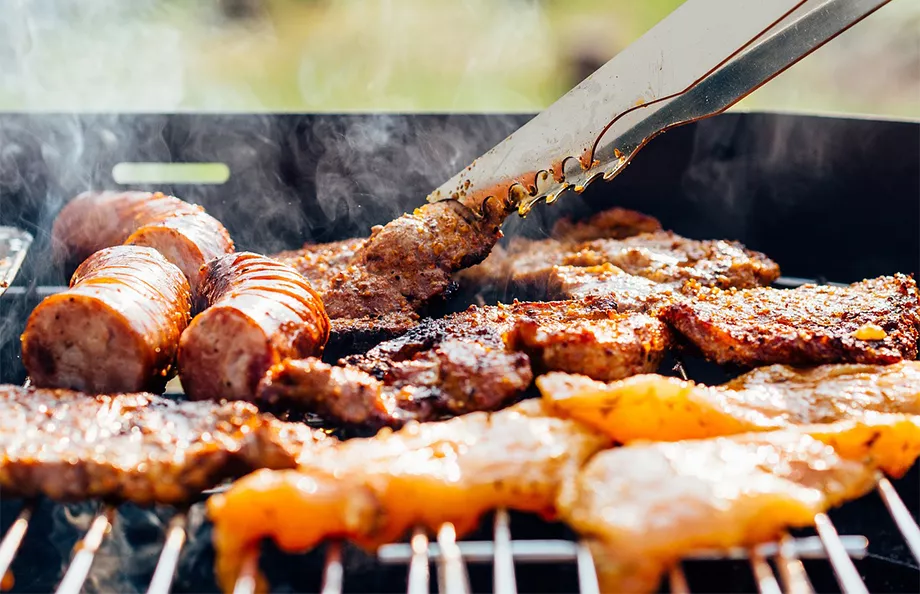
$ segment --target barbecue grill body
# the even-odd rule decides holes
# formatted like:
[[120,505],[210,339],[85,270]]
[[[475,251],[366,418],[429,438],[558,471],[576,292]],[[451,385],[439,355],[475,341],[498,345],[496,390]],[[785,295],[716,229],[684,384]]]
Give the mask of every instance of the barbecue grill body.
[[[116,189],[111,169],[120,162],[223,162],[232,172],[226,184],[138,185],[132,189],[160,189],[201,205],[225,224],[241,249],[266,253],[299,246],[306,241],[329,241],[359,235],[418,205],[429,191],[527,120],[528,115],[264,115],[173,114],[167,115],[68,115],[0,114],[0,225],[18,225],[37,237],[14,287],[0,298],[0,382],[23,382],[18,340],[27,316],[42,295],[41,287],[67,284],[63,271],[49,267],[51,221],[65,200],[86,189]],[[920,123],[786,114],[725,114],[674,130],[653,141],[614,182],[593,184],[582,196],[568,194],[551,207],[539,206],[525,221],[514,217],[506,225],[506,234],[540,235],[561,215],[583,216],[617,204],[658,216],[666,227],[690,237],[736,239],[778,261],[786,276],[845,282],[896,272],[920,272]],[[870,557],[857,563],[871,592],[903,592],[920,590],[920,572],[876,494],[831,513],[839,533],[868,536]],[[62,507],[45,502],[39,507],[14,568],[17,591],[53,591],[79,532],[60,532]],[[405,591],[405,567],[383,567],[354,552],[346,564],[345,591]],[[272,555],[262,561],[276,586],[297,591],[317,589],[323,557],[316,551],[306,559]],[[690,584],[698,591],[752,591],[754,586],[745,563],[689,563]],[[173,591],[213,591],[207,526],[193,532]],[[518,566],[519,591],[576,591],[575,564]],[[149,516],[129,507],[119,517],[127,541],[157,542],[162,535]],[[117,560],[119,585],[145,590],[157,553],[149,557]],[[568,534],[565,528],[514,515],[511,529],[515,538],[550,538]],[[902,497],[917,517],[920,476],[916,468],[896,485]],[[837,589],[827,561],[805,562],[818,592]],[[689,361],[690,376],[703,381],[724,381],[725,371],[701,362]],[[0,531],[6,532],[20,505],[0,495]],[[491,567],[472,566],[473,591],[490,589]]]

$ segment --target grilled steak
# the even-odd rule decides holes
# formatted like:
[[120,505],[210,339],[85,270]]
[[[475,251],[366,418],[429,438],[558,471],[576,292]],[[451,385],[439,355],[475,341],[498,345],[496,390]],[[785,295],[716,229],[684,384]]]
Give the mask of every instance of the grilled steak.
[[258,399],[272,403],[285,403],[351,424],[370,425],[398,425],[409,419],[426,420],[478,410],[494,410],[516,399],[530,384],[534,373],[549,369],[588,374],[601,379],[615,379],[656,369],[671,338],[664,324],[652,317],[638,312],[616,313],[616,304],[602,298],[579,301],[548,302],[476,307],[439,319],[427,319],[402,336],[382,343],[365,354],[344,358],[336,368],[315,360],[287,361],[273,368],[260,386]]
[[537,386],[554,413],[573,418],[606,433],[617,442],[626,443],[638,440],[669,441],[715,437],[754,431],[768,431],[808,424],[829,423],[841,420],[867,418],[879,413],[895,413],[920,415],[920,362],[904,361],[893,365],[871,365],[843,364],[803,368],[775,365],[756,369],[725,384],[711,387],[660,375],[639,375],[615,382],[601,383],[585,377],[561,373],[546,374],[537,379]]
[[5,495],[32,497],[42,494],[61,501],[97,498],[132,501],[141,504],[186,502],[226,478],[238,476],[257,468],[293,468],[296,455],[334,442],[323,433],[260,415],[255,407],[246,403],[179,402],[145,393],[89,396],[79,392],[7,386],[0,386],[0,483]]
[[691,286],[690,298],[673,302],[663,309],[664,318],[708,358],[721,364],[729,363],[748,366],[782,363],[797,365],[844,362],[890,364],[905,359],[916,359],[918,352],[917,342],[920,335],[920,301],[916,284],[912,278],[901,274],[862,281],[845,287],[807,285],[789,290],[758,288],[737,291]]
[[45,298],[30,315],[22,339],[23,362],[34,384],[40,387],[61,387],[99,393],[148,390],[160,391],[174,372],[174,362],[180,335],[188,324],[190,313],[189,284],[180,270],[152,248],[132,246],[117,246],[96,252],[76,270],[69,290]]
[[52,235],[56,257],[59,261],[77,264],[98,250],[124,243],[155,248],[186,275],[194,293],[200,266],[211,259],[233,251],[234,245],[228,233],[221,223],[209,215],[200,207],[161,193],[133,192],[86,192],[73,199],[64,207],[55,220]]
[[209,499],[209,513],[215,524],[214,538],[218,579],[225,590],[231,590],[245,550],[265,538],[271,538],[285,551],[303,551],[330,537],[345,537],[369,547],[394,540],[418,523],[436,531],[443,522],[452,522],[460,534],[476,527],[482,514],[499,507],[552,514],[559,484],[570,479],[589,456],[608,445],[608,441],[580,424],[546,415],[539,401],[530,400],[493,414],[475,413],[443,422],[408,426],[397,432],[383,432],[371,438],[350,440],[303,461],[297,471],[261,471],[236,482],[228,492]]
[[180,339],[178,362],[183,388],[191,399],[232,399],[253,400],[257,384],[270,366],[284,359],[306,357],[321,354],[329,335],[329,321],[319,297],[305,279],[293,269],[275,260],[250,253],[235,253],[210,261],[201,271],[200,294],[202,314],[197,315]]

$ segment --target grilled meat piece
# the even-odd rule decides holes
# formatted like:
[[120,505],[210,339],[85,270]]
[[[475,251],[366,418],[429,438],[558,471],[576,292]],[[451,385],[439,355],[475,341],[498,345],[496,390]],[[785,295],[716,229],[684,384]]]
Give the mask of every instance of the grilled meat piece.
[[549,369],[588,374],[607,380],[656,369],[671,338],[665,325],[651,316],[634,312],[618,314],[613,303],[599,298],[580,301],[532,303],[477,307],[439,319],[427,319],[401,337],[382,343],[364,354],[347,357],[337,369],[316,361],[287,361],[273,368],[259,388],[259,400],[290,405],[351,424],[399,425],[409,419],[426,420],[478,410],[494,410],[518,398],[531,382],[534,372]]
[[693,288],[689,299],[675,301],[664,308],[663,317],[708,358],[718,363],[752,366],[780,363],[799,365],[846,362],[888,364],[917,357],[920,334],[920,299],[915,281],[910,277],[898,274],[863,281],[844,287],[808,285],[789,290],[757,288],[735,291],[701,287]]
[[[573,482],[563,483],[557,505],[565,521],[582,534],[594,539],[593,549],[603,592],[655,592],[663,571],[693,549],[752,545],[779,537],[784,528],[813,525],[815,515],[867,492],[874,486],[878,460],[866,459],[866,438],[876,434],[894,451],[902,445],[916,454],[920,445],[920,425],[905,417],[894,416],[871,426],[853,422],[821,426],[814,438],[806,431],[777,431],[703,440],[630,446],[601,452],[592,458]],[[842,446],[837,451],[825,442]],[[877,447],[871,453],[883,453]]]
[[52,239],[57,261],[64,263],[79,263],[96,251],[124,243],[155,248],[186,275],[194,293],[197,284],[199,268],[211,259],[234,251],[234,245],[227,231],[221,223],[209,215],[200,207],[161,193],[135,192],[86,192],[72,199],[57,216],[52,231]]
[[209,399],[254,400],[257,384],[271,366],[287,358],[299,358],[321,354],[329,335],[329,321],[319,297],[305,279],[293,269],[275,260],[251,253],[235,253],[210,261],[201,271],[199,304],[202,311],[181,336],[178,359],[179,371],[185,393],[194,400]]
[[174,362],[180,335],[188,325],[190,314],[189,284],[180,270],[152,248],[132,246],[117,246],[96,252],[76,270],[68,290],[48,297],[35,308],[29,318],[22,339],[22,357],[24,365],[35,386],[69,388],[94,393],[150,390],[159,392],[174,373]]
[[90,396],[79,392],[7,386],[0,386],[0,483],[5,495],[32,497],[42,494],[61,501],[94,498],[126,500],[141,504],[186,502],[226,478],[238,476],[257,468],[294,468],[296,455],[316,450],[334,441],[321,432],[310,430],[302,425],[287,424],[259,414],[255,407],[245,403],[179,402],[145,393]]
[[450,289],[452,273],[482,261],[501,236],[500,227],[506,216],[514,210],[490,201],[481,214],[455,200],[427,204],[381,227],[375,227],[368,239],[305,246],[302,250],[278,254],[276,258],[291,265],[313,283],[323,300],[328,314],[333,321],[333,331],[339,341],[350,338],[340,335],[357,330],[365,333],[369,323],[382,322],[387,324],[385,331],[396,334],[405,331],[418,319],[417,312],[433,299]]
[[530,400],[496,413],[475,413],[439,423],[411,424],[396,432],[384,431],[371,438],[350,440],[305,459],[296,471],[255,473],[235,483],[228,492],[211,498],[207,506],[215,527],[213,535],[219,580],[226,592],[232,588],[243,552],[264,538],[271,538],[285,551],[301,551],[315,546],[326,538],[343,537],[370,548],[397,539],[415,524],[435,530],[445,522],[452,522],[461,535],[477,525],[482,514],[499,507],[552,515],[555,495],[561,482],[569,481],[588,457],[609,444],[606,439],[575,422],[546,415],[539,401]]
[[844,364],[802,369],[779,365],[756,369],[722,385],[711,387],[660,375],[641,375],[606,384],[581,376],[553,373],[539,377],[536,382],[545,400],[554,413],[576,419],[604,432],[620,444],[638,440],[675,441],[704,438],[869,417],[878,413],[898,413],[920,415],[920,362],[905,361],[888,366]]
[[705,285],[728,287],[749,287],[768,284],[779,276],[779,267],[761,253],[748,250],[736,242],[713,240],[702,241],[687,239],[668,231],[663,231],[656,220],[632,211],[617,208],[597,214],[584,224],[574,224],[567,221],[556,225],[550,238],[542,240],[512,239],[505,250],[496,250],[483,264],[463,273],[462,278],[468,284],[501,289],[510,286],[533,298],[567,299],[618,293],[628,298],[628,289],[646,291],[649,284],[624,278],[622,272],[674,288],[691,279]]

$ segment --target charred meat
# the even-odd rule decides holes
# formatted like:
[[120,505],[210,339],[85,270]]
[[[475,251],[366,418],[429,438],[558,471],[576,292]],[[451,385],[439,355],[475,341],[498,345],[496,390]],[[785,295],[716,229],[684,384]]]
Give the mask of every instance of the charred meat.
[[141,504],[186,502],[224,479],[239,476],[257,468],[294,468],[295,457],[334,442],[323,433],[260,415],[255,407],[246,403],[179,402],[145,393],[92,396],[74,391],[0,386],[0,485],[6,494],[28,497],[43,495],[63,501],[96,498],[131,501]]
[[863,281],[844,287],[808,285],[789,290],[766,288],[735,290],[701,287],[691,288],[687,299],[677,300],[663,310],[663,318],[708,358],[718,363],[752,366],[780,363],[798,365],[845,362],[875,364],[888,364],[917,357],[920,334],[920,299],[915,281],[910,277],[898,274]]

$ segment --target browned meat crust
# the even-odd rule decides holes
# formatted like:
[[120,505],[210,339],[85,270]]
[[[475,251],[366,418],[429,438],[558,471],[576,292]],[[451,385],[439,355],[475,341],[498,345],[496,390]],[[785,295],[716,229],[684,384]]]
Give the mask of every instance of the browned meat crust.
[[625,297],[623,290],[624,279],[609,272],[617,270],[661,284],[677,285],[690,280],[709,286],[744,288],[769,284],[779,276],[779,267],[763,254],[749,250],[735,242],[716,240],[691,240],[661,229],[656,219],[623,209],[614,209],[597,214],[584,224],[565,222],[557,225],[549,239],[542,240],[512,239],[505,250],[497,250],[481,265],[463,273],[461,277],[466,283],[501,289],[511,287],[532,298],[571,299],[585,296],[619,293]]
[[376,227],[369,238],[316,245],[308,245],[298,251],[281,253],[274,257],[291,265],[313,283],[322,298],[331,320],[358,320],[356,323],[333,324],[333,332],[363,332],[372,323],[385,322],[387,330],[395,333],[407,330],[418,318],[417,311],[451,287],[453,273],[483,260],[501,236],[500,227],[510,209],[486,208],[483,215],[454,200],[427,204],[381,227]]
[[86,192],[76,197],[64,207],[55,220],[52,232],[52,239],[57,260],[63,263],[77,264],[98,250],[124,243],[151,247],[159,251],[188,277],[192,290],[196,288],[198,270],[206,261],[234,251],[234,245],[227,231],[220,222],[209,215],[200,207],[161,193],[135,192]]
[[707,357],[721,364],[729,363],[746,366],[780,363],[799,365],[827,363],[866,363],[889,364],[905,359],[915,359],[918,353],[917,342],[920,335],[920,304],[916,282],[910,277],[898,274],[863,281],[844,287],[808,285],[789,290],[766,288],[736,290],[696,287],[690,289],[690,299],[676,301],[664,309],[664,318]]
[[665,324],[650,316],[636,312],[617,313],[614,301],[593,298],[582,301],[531,303],[477,307],[439,319],[426,319],[404,335],[381,344],[362,355],[347,357],[336,368],[314,360],[285,362],[273,368],[259,389],[259,399],[273,403],[286,403],[347,424],[397,426],[409,419],[427,420],[479,410],[495,410],[519,398],[532,381],[534,370],[562,370],[609,379],[656,370],[671,338]]
[[287,358],[302,358],[321,354],[330,332],[329,321],[319,297],[306,280],[292,268],[275,260],[251,253],[235,253],[213,260],[201,269],[199,307],[205,311],[196,317],[181,338],[178,357],[179,371],[184,390],[193,400],[210,399],[252,400],[258,383],[271,366]]
[[179,402],[144,393],[90,396],[80,392],[0,386],[0,486],[7,495],[29,497],[42,494],[60,500],[99,498],[110,500],[128,500],[141,504],[186,502],[226,478],[236,477],[258,468],[293,468],[303,448],[320,448],[335,441],[325,434],[260,415],[255,407],[246,403]]
[[190,315],[189,284],[180,270],[151,248],[130,246],[117,246],[96,252],[76,270],[68,290],[48,297],[32,311],[22,338],[23,363],[35,386],[69,388],[94,393],[149,390],[159,392],[174,373],[173,365],[181,333],[186,329]]

